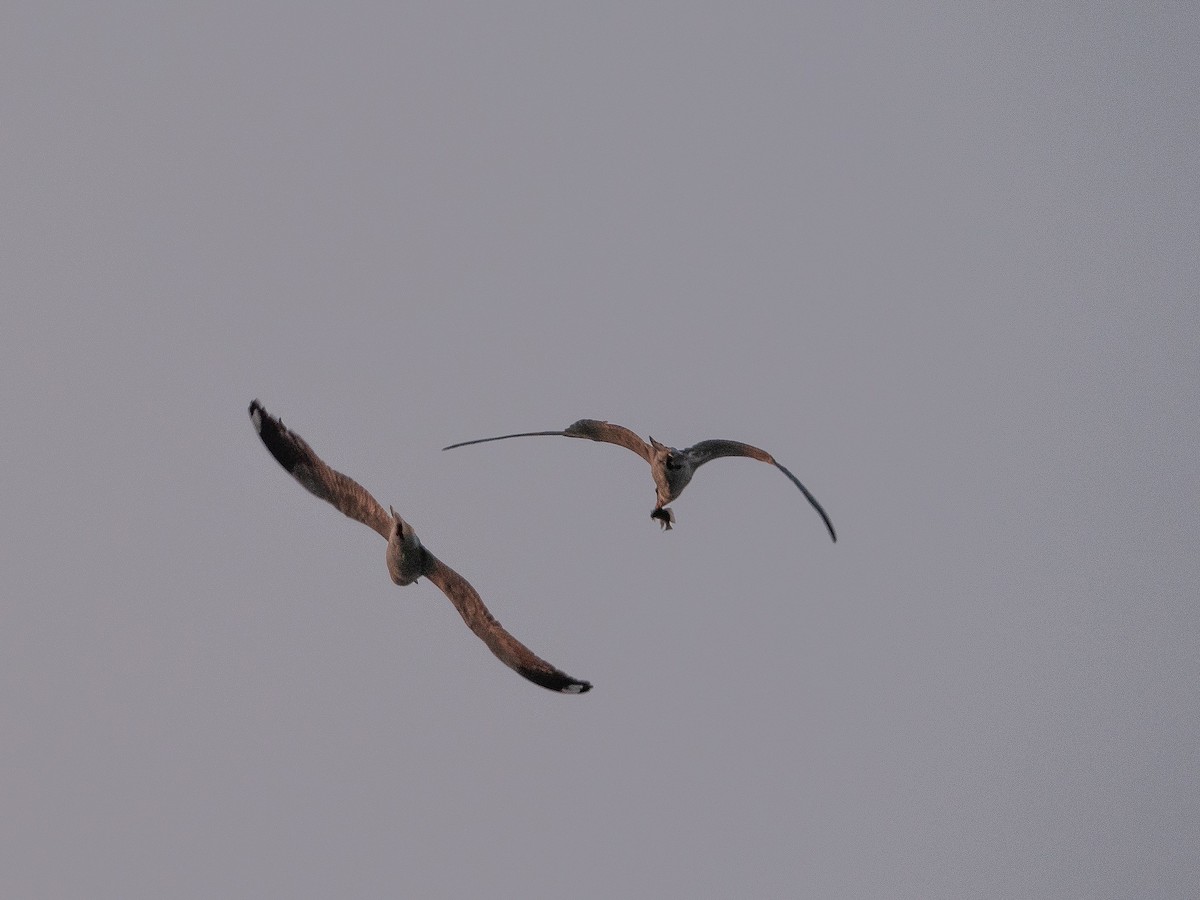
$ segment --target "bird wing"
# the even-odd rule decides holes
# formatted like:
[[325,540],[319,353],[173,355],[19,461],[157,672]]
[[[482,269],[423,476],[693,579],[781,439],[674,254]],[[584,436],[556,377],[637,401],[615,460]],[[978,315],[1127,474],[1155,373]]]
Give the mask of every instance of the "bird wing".
[[563,434],[571,437],[586,438],[594,441],[611,443],[629,449],[649,463],[651,458],[651,449],[648,443],[630,429],[601,420],[581,419],[569,426]]
[[772,464],[776,464],[774,458],[767,452],[751,445],[736,441],[715,439],[702,441],[681,451],[688,456],[693,466],[697,467],[713,459],[732,456],[747,457]]
[[392,527],[392,518],[369,492],[354,480],[328,466],[299,435],[290,430],[278,419],[271,416],[256,399],[250,404],[249,413],[263,443],[278,462],[311,493],[330,503],[347,516],[369,526],[388,540]]
[[501,661],[530,681],[551,690],[566,693],[584,693],[591,689],[591,683],[573,678],[539,657],[509,633],[490,613],[477,592],[466,579],[441,561],[425,548],[423,574],[445,594],[458,611],[467,625]]
[[487,442],[527,436],[564,436],[589,439],[595,441],[611,443],[628,448],[648,462],[650,461],[650,449],[648,444],[628,428],[599,420],[581,419],[561,431],[540,431],[511,434],[456,443],[443,448],[445,450]]
[[829,517],[821,505],[808,489],[785,467],[777,462],[768,452],[748,444],[730,440],[715,439],[702,441],[683,451],[688,457],[695,469],[713,459],[732,456],[746,457],[774,465],[788,477],[799,489],[822,518],[834,542],[837,540],[836,532]]

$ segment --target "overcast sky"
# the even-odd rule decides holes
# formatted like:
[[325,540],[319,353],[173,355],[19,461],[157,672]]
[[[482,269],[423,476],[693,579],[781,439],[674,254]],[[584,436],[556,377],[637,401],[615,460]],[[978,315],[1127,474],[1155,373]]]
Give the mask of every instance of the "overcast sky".
[[[1200,553],[1200,266],[1200,26],[1192,3],[555,4],[15,3],[0,13],[0,455],[0,895],[27,898],[729,898],[1195,897],[1200,881]],[[380,538],[305,492],[264,451],[245,412],[254,397],[413,524],[428,547],[474,583],[498,619],[543,657],[596,686],[585,696],[558,696],[524,681],[489,654],[432,584],[392,585]],[[678,447],[720,436],[763,446],[818,496],[839,530],[839,543],[780,472],[747,459],[714,461],[675,503],[676,529],[658,530],[648,467],[622,448],[547,437],[439,452],[454,440],[562,427],[581,417],[609,419]]]

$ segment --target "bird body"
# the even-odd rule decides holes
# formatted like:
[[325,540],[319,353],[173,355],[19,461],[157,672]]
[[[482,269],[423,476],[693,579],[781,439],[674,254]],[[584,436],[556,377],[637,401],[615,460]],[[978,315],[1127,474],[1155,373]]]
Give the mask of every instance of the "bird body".
[[255,400],[249,406],[250,417],[263,443],[279,463],[310,492],[329,503],[349,517],[370,527],[387,540],[386,563],[390,577],[396,585],[405,586],[424,576],[446,595],[472,632],[478,636],[500,660],[527,679],[543,687],[564,693],[582,693],[591,689],[590,683],[573,678],[536,655],[504,629],[488,610],[479,595],[469,582],[423,546],[414,529],[391,508],[387,510],[359,483],[326,465],[302,438],[273,417]]
[[389,574],[395,584],[405,586],[414,583],[427,566],[426,558],[433,556],[425,551],[414,529],[389,507],[394,522],[388,538],[386,561]]
[[833,541],[838,540],[831,521],[819,502],[795,476],[764,450],[742,442],[720,439],[705,440],[681,450],[663,444],[650,437],[648,444],[630,429],[601,420],[581,419],[561,431],[543,431],[519,433],[461,442],[442,448],[446,450],[474,444],[525,436],[563,436],[588,439],[623,446],[640,456],[649,464],[656,487],[656,505],[650,514],[666,530],[671,530],[676,516],[666,505],[678,498],[698,468],[713,459],[736,456],[746,457],[773,465],[785,474],[804,495],[821,517]]

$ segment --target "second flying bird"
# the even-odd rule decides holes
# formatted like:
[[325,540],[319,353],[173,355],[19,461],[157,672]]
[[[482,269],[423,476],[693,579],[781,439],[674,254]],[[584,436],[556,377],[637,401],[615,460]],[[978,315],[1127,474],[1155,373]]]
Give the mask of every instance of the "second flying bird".
[[819,502],[793,474],[764,450],[741,442],[721,439],[705,440],[681,450],[661,444],[651,437],[648,444],[630,429],[601,420],[580,419],[564,430],[527,432],[461,442],[447,446],[444,450],[475,444],[517,437],[554,435],[588,439],[622,446],[636,453],[649,464],[657,489],[657,503],[650,516],[659,521],[664,530],[670,530],[675,520],[674,512],[666,506],[678,497],[692,478],[695,470],[708,461],[723,457],[741,456],[772,464],[786,475],[805,496],[821,517],[833,541],[838,540],[831,521]]

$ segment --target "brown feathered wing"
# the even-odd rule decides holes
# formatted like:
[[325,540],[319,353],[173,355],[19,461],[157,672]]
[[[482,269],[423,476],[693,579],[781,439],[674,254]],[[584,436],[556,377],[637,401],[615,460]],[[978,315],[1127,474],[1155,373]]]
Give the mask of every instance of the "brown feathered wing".
[[702,441],[682,451],[696,468],[713,459],[734,456],[746,457],[771,464],[784,473],[799,489],[822,518],[833,540],[837,540],[835,529],[829,517],[821,505],[806,487],[785,467],[777,462],[770,453],[751,445],[736,441],[720,439]]
[[[391,537],[395,520],[368,491],[355,481],[325,464],[304,440],[273,417],[255,400],[250,404],[249,413],[264,444],[280,464],[314,495],[330,503],[347,516],[367,525],[387,539]],[[477,592],[464,578],[423,547],[418,546],[416,551],[422,553],[422,573],[447,596],[469,627],[501,661],[535,684],[564,693],[583,693],[591,689],[591,684],[571,677],[539,657],[504,629],[490,613]]]

